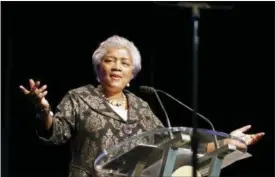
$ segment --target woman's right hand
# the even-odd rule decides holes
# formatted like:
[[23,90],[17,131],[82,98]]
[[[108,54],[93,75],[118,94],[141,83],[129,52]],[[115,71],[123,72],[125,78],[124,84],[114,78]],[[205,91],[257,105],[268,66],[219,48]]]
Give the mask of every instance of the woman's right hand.
[[47,85],[40,87],[40,81],[33,82],[35,81],[33,79],[29,79],[29,85],[30,89],[29,90],[24,87],[25,86],[20,85],[19,87],[22,92],[29,98],[30,98],[31,102],[37,106],[44,109],[45,108],[49,108],[50,106],[48,102],[45,98],[48,92],[46,91],[47,87]]

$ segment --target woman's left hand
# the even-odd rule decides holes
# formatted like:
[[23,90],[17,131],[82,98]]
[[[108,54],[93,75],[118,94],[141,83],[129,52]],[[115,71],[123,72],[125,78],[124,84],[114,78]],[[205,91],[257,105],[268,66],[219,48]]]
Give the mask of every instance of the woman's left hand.
[[251,128],[251,125],[247,125],[247,126],[242,127],[231,132],[230,135],[234,136],[241,139],[246,142],[247,147],[249,145],[250,145],[254,144],[260,140],[265,134],[266,133],[262,132],[254,134],[247,134],[243,133],[245,132]]

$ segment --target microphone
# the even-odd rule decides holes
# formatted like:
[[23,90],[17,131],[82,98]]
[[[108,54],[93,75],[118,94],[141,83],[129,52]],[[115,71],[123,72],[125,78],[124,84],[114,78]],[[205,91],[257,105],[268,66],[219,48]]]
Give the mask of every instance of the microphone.
[[163,111],[165,115],[167,124],[169,129],[170,129],[169,133],[171,140],[173,137],[173,135],[171,131],[171,125],[170,120],[167,113],[157,92],[155,89],[151,89],[150,87],[145,86],[141,86],[140,89],[145,92],[152,93],[154,93]]
[[[163,91],[158,89],[154,89],[153,87],[144,86],[140,86],[140,89],[145,92],[150,93],[155,93],[160,92],[164,94],[178,103],[187,109],[193,112],[195,111],[180,101],[169,94]],[[213,125],[210,120],[205,117],[202,115],[198,113],[196,113],[199,117],[206,121],[211,127],[214,132],[215,130],[215,129]],[[218,136],[214,135],[214,144],[216,149],[218,149],[219,148],[218,143],[217,137]],[[168,121],[169,121],[169,125],[170,125],[170,121],[169,120],[167,116]]]

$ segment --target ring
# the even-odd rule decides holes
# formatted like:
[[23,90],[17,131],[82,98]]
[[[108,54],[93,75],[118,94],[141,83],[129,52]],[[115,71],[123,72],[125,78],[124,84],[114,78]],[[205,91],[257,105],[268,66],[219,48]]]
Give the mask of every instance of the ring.
[[31,91],[34,95],[34,92],[37,88],[38,87],[34,86],[31,88]]

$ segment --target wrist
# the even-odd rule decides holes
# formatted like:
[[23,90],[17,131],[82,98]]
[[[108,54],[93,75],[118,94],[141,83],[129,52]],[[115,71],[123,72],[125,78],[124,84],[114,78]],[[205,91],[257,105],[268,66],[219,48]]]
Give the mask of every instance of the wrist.
[[35,104],[35,109],[39,109],[37,110],[44,109],[51,109],[50,105],[48,103],[47,105]]
[[50,116],[53,116],[53,113],[50,106],[46,107],[43,108],[39,107],[38,110],[37,118],[41,120],[42,119],[43,121],[46,117]]
[[227,138],[223,140],[224,145],[230,144],[231,143],[231,139],[229,138]]

